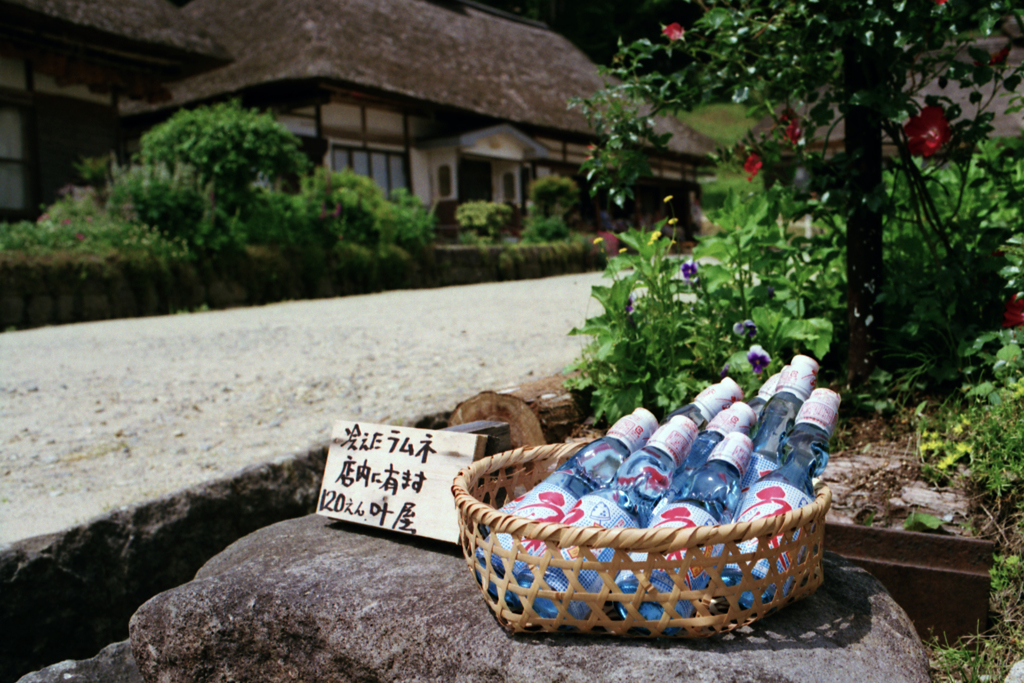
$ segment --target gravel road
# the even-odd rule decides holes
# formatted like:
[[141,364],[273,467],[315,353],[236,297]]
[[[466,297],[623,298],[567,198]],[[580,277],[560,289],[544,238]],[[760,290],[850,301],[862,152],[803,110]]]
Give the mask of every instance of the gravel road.
[[558,373],[577,356],[585,338],[567,336],[568,330],[601,311],[589,288],[602,280],[599,272],[542,279],[294,302],[251,308],[61,326],[0,334],[0,544],[66,528],[121,506],[146,500],[325,442],[336,419],[358,419],[387,424],[412,424],[418,417],[452,408],[482,390],[497,389]]

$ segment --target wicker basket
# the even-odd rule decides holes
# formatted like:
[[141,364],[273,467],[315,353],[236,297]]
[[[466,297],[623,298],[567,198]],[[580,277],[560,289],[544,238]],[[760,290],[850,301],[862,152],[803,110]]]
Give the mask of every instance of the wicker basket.
[[[452,486],[460,524],[460,543],[471,572],[500,623],[511,632],[542,632],[569,631],[645,637],[705,637],[739,628],[814,592],[822,582],[821,564],[825,518],[831,502],[831,491],[819,483],[814,502],[798,510],[746,523],[675,529],[607,529],[538,522],[497,511],[508,497],[517,497],[545,478],[580,448],[581,444],[560,444],[516,449],[485,458],[460,471]],[[495,570],[524,562],[535,578],[527,589],[512,581],[511,572]],[[623,570],[633,572],[639,585],[635,593],[623,593],[615,581]],[[720,570],[728,564],[740,568],[740,581],[731,587],[722,583]],[[547,571],[562,572],[568,586],[553,591],[544,579]],[[765,578],[757,579],[749,570],[764,557],[771,567]],[[743,553],[740,543],[759,538],[756,549]],[[656,603],[657,621],[642,617],[640,607],[650,617],[651,603]],[[693,577],[708,572],[690,588],[686,580],[688,570]],[[745,593],[752,604],[743,610],[739,597]],[[563,557],[560,549],[574,549],[572,561]],[[594,554],[600,549],[611,557],[599,562]],[[496,540],[500,533],[511,546],[508,550]],[[761,600],[774,589],[774,600]],[[527,552],[524,542],[537,554]],[[789,559],[785,568],[780,557]]]

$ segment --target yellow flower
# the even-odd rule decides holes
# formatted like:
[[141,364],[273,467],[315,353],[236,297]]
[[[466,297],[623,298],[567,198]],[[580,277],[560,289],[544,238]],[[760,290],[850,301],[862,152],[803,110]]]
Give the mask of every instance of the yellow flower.
[[649,246],[654,243],[657,239],[659,235],[660,234],[656,232],[652,232],[650,236],[647,244]]
[[593,240],[593,244],[597,245],[603,242],[603,238],[602,237],[598,237]]
[[627,250],[627,248],[623,248],[625,247],[621,248],[620,248],[618,253],[620,253],[621,254],[626,252]]
[[674,217],[672,217],[667,221],[669,225],[674,225],[678,222],[678,218]]
[[669,195],[664,198],[664,203],[668,203],[669,202],[673,199],[673,195]]
[[963,431],[963,424],[958,424],[954,426],[952,431],[954,435],[960,435]]
[[961,456],[969,454],[971,449],[970,445],[966,443],[960,443],[956,445],[956,449],[958,456]]

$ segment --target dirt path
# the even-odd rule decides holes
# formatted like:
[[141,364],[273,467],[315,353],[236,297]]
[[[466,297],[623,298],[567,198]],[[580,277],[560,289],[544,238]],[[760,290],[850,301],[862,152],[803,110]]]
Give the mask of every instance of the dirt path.
[[326,441],[334,420],[351,417],[389,424],[409,424],[422,415],[449,409],[476,393],[558,373],[577,356],[584,338],[566,336],[569,330],[600,310],[589,289],[602,281],[600,272],[534,280],[285,303],[256,308],[62,326],[0,334],[0,544],[62,529],[121,506],[152,498]]

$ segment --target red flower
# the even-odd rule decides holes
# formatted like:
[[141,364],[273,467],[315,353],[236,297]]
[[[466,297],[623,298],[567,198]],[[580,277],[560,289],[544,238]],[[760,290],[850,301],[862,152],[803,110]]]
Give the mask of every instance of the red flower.
[[679,40],[683,37],[685,30],[677,21],[673,23],[668,25],[663,28],[662,33],[664,35],[671,41]]
[[938,5],[943,5],[948,0],[935,0],[935,3]]
[[991,54],[989,65],[993,66],[1005,63],[1010,53],[1010,46],[1008,45],[997,52]]
[[75,234],[75,238],[79,241],[83,241],[87,238],[86,237],[83,233],[79,232]]
[[743,167],[744,171],[750,174],[747,181],[752,181],[754,177],[758,174],[763,164],[761,158],[756,154],[750,154],[746,160]]
[[916,116],[911,118],[904,127],[904,131],[908,139],[908,148],[911,154],[926,157],[930,157],[944,145],[950,139],[951,135],[949,124],[941,107],[930,106],[925,108]]
[[1007,328],[1024,326],[1024,299],[1018,299],[1017,294],[1005,304],[1003,327]]

